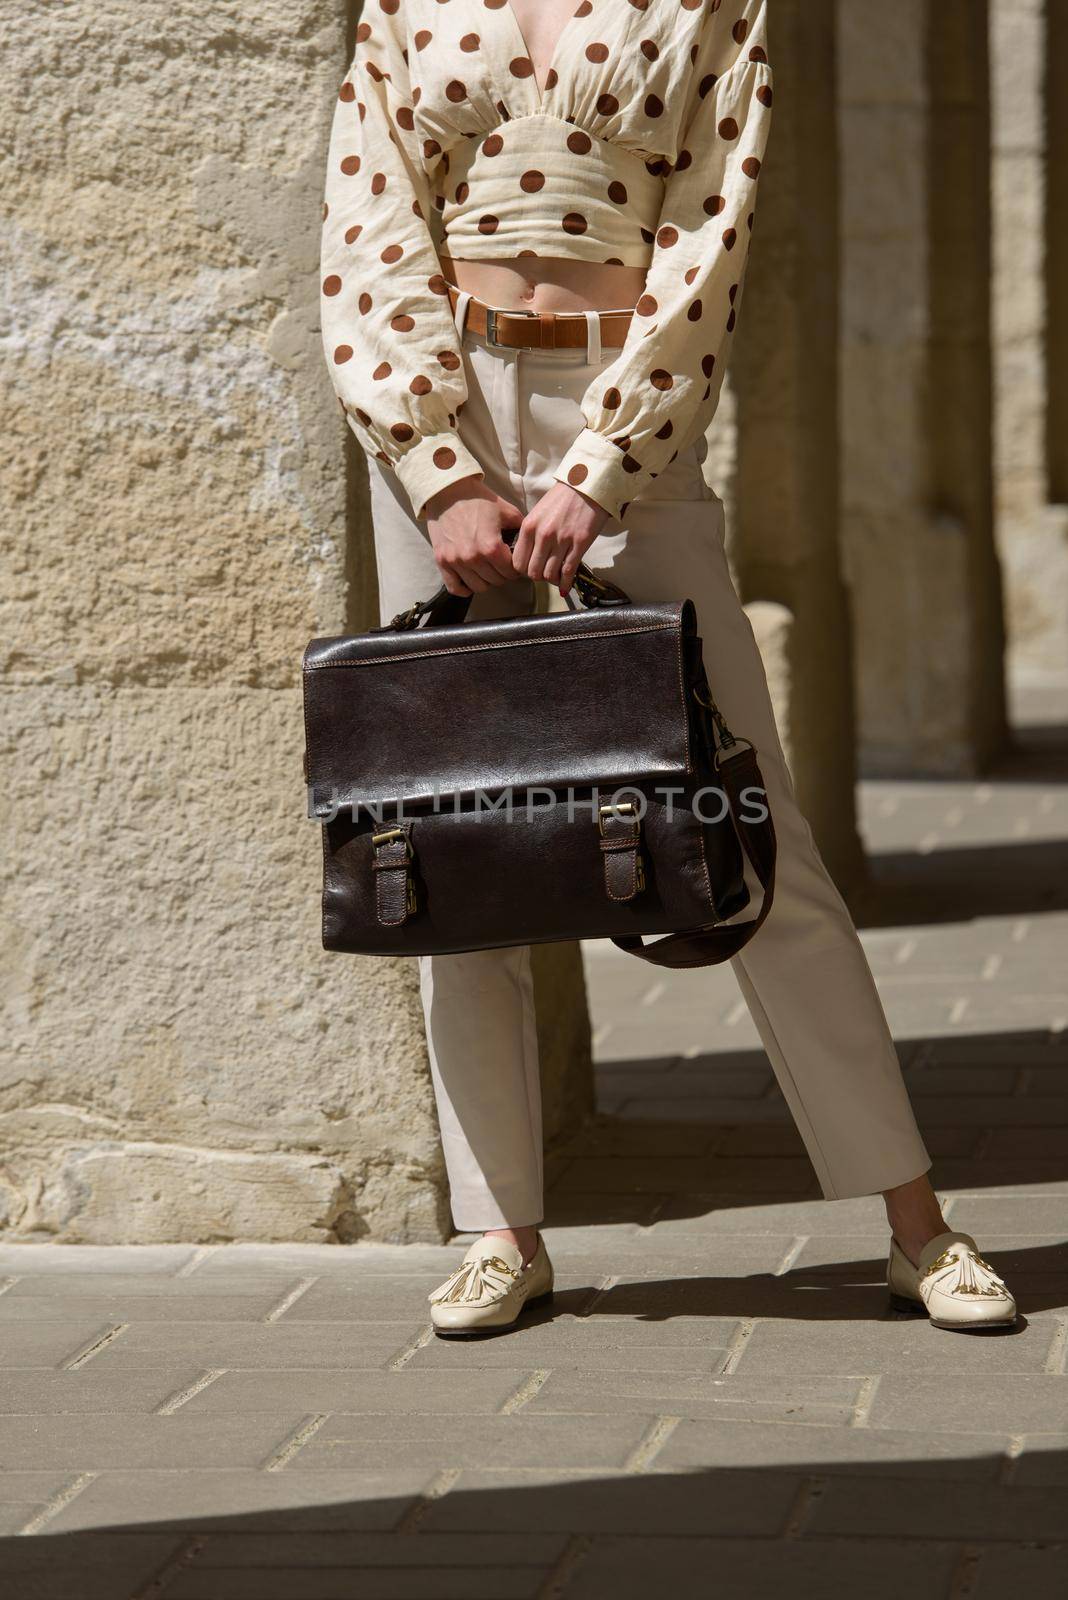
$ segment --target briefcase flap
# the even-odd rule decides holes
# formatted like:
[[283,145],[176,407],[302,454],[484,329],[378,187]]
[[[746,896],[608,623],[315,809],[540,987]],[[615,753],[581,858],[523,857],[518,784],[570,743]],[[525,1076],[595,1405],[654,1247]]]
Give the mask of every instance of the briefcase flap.
[[438,797],[488,793],[512,786],[578,786],[693,772],[685,689],[696,623],[692,601],[671,604],[626,606],[475,623],[311,640],[303,658],[307,775],[317,815],[334,806],[433,802]]

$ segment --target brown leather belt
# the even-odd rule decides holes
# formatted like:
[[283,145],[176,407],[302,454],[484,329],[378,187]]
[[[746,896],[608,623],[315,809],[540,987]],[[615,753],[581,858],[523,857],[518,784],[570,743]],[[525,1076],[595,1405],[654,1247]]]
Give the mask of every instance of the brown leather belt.
[[[588,335],[587,322],[584,312],[532,312],[493,307],[472,296],[467,309],[465,325],[494,345],[543,349],[586,347]],[[633,313],[630,309],[599,311],[602,346],[616,347],[623,346]],[[455,309],[461,291],[453,283],[447,282],[450,301]]]

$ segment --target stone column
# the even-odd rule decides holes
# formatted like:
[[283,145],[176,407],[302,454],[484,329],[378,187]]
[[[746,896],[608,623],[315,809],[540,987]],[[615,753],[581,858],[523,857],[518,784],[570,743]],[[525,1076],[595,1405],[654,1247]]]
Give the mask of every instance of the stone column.
[[[31,0],[8,25],[3,105],[16,155],[9,177],[11,289],[3,316],[8,360],[3,474],[15,512],[4,519],[5,783],[4,1029],[0,1070],[0,1227],[11,1237],[77,1241],[441,1239],[450,1226],[413,963],[329,955],[319,945],[319,835],[304,813],[300,656],[308,638],[369,620],[368,547],[358,479],[322,361],[318,329],[318,244],[325,138],[353,27],[342,0],[264,0],[255,8],[207,7],[198,0],[75,0],[61,7]],[[589,1044],[575,982],[555,1027],[558,1055],[581,1085]]]
[[1068,124],[1063,87],[1068,66],[1068,18],[1059,0],[1002,0],[990,12],[993,154],[995,469],[998,542],[1005,576],[1008,634],[1016,669],[1065,669],[1068,665],[1068,418],[1066,407],[1068,352],[1064,337],[1068,307],[1068,184],[1063,167],[1068,154]]
[[772,0],[768,48],[776,78],[774,122],[758,202],[754,241],[732,367],[737,459],[729,506],[733,510],[732,565],[765,654],[799,797],[829,868],[844,888],[858,876],[862,860],[854,822],[854,764],[850,618],[839,566],[838,335],[838,155],[835,110],[834,5],[829,0]]
[[902,0],[891,8],[870,0],[839,0],[839,120],[842,154],[843,319],[841,352],[843,539],[856,645],[859,751],[862,769],[870,773],[975,772],[1000,748],[1005,736],[999,577],[992,534],[989,300],[990,247],[988,73],[985,0]]

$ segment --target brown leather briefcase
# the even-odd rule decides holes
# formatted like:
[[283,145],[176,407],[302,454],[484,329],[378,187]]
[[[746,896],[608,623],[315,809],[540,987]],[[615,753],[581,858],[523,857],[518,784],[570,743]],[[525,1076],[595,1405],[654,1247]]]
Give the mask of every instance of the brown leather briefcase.
[[[469,602],[442,589],[384,626],[360,635],[312,639],[303,657],[308,813],[323,826],[322,940],[326,949],[378,955],[431,954],[586,937],[609,937],[623,949],[661,966],[684,967],[716,963],[736,954],[758,929],[772,904],[776,841],[754,749],[728,729],[709,692],[693,602],[642,605],[582,567],[564,613],[466,623]],[[751,903],[743,872],[743,850],[763,891],[757,915],[723,926]],[[666,935],[647,946],[643,935]]]

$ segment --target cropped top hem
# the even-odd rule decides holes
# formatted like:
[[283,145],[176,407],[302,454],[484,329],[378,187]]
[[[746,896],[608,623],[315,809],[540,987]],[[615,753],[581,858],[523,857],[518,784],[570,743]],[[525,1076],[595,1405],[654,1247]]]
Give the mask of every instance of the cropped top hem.
[[512,258],[527,256],[560,257],[647,268],[652,258],[656,224],[663,202],[668,164],[662,156],[646,155],[612,143],[550,112],[536,111],[501,123],[491,134],[469,138],[450,150],[447,177],[435,197],[445,251],[453,257]]

